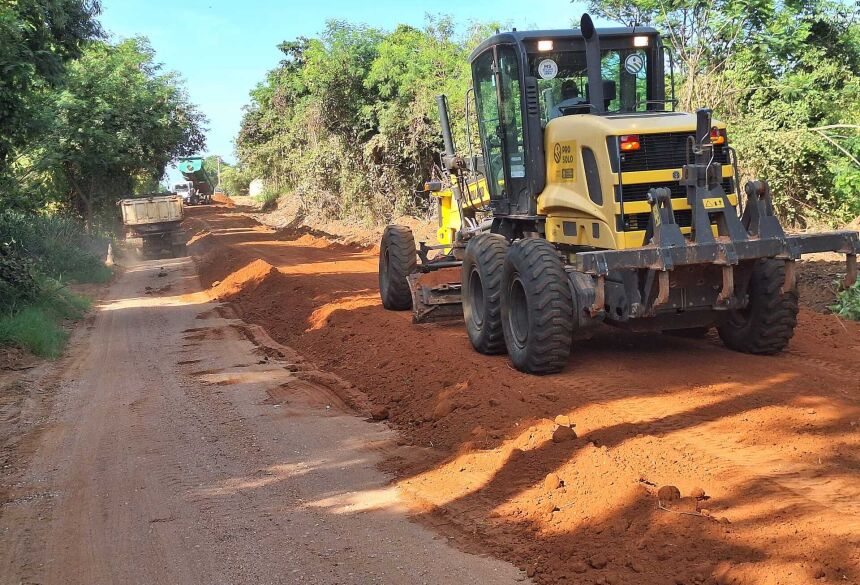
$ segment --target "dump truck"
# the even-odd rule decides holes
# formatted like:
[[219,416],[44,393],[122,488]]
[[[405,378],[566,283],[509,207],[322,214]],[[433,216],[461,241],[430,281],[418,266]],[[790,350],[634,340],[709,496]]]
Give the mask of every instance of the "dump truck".
[[179,159],[178,168],[185,180],[184,182],[178,183],[174,186],[174,192],[183,198],[187,205],[207,204],[211,203],[214,187],[203,165],[203,158],[198,156],[193,157],[184,157]]
[[485,354],[507,353],[516,369],[537,375],[560,371],[600,324],[702,337],[714,327],[727,348],[754,354],[775,354],[787,347],[797,324],[796,261],[805,253],[832,251],[846,254],[845,286],[851,286],[857,276],[858,233],[850,231],[789,235],[774,214],[772,193],[766,180],[749,180],[741,189],[737,158],[725,126],[705,107],[693,113],[678,111],[674,93],[674,64],[656,29],[646,27],[597,29],[586,13],[579,29],[498,33],[481,43],[470,55],[472,86],[466,96],[466,143],[464,151],[456,152],[445,95],[437,97],[443,146],[432,178],[418,190],[437,199],[439,222],[436,243],[416,242],[408,226],[389,225],[383,233],[379,258],[379,291],[385,309],[413,311],[413,322],[462,317],[473,349]]
[[175,257],[186,256],[186,241],[184,231],[180,228],[183,217],[183,203],[181,197],[174,195],[152,195],[125,199],[119,202],[126,234],[125,241],[126,246],[140,250],[144,256],[154,256],[167,252]]

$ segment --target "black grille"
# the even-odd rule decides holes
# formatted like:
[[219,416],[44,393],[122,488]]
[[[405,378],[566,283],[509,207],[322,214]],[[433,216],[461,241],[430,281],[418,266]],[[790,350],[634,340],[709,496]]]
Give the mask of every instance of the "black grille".
[[[626,172],[682,168],[687,162],[688,138],[693,136],[694,132],[678,133],[644,134],[640,135],[640,150],[621,153],[621,171]],[[714,146],[714,162],[722,164],[728,164],[728,150],[726,145]]]
[[[643,231],[647,229],[651,215],[648,211],[644,213],[629,214],[624,216],[623,231]],[[674,212],[675,220],[679,227],[691,227],[692,223],[692,210],[677,210]],[[619,223],[621,218],[618,216]]]
[[[623,185],[623,194],[624,202],[634,202],[647,200],[647,193],[652,188],[670,188],[672,198],[686,198],[686,187],[676,182],[659,182],[657,183],[635,184],[627,184]],[[720,185],[727,194],[732,194],[734,190],[733,178],[725,178]],[[619,189],[616,185],[615,197],[617,202],[620,202],[620,196]]]

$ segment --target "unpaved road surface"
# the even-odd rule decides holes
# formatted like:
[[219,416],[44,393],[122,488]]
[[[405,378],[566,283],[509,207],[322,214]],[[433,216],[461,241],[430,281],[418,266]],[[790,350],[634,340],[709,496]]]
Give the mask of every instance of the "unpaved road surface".
[[317,584],[512,583],[525,581],[524,573],[505,563],[455,550],[443,538],[407,519],[403,503],[377,464],[394,442],[394,434],[382,424],[367,422],[349,410],[342,396],[358,409],[363,399],[346,383],[317,369],[294,352],[273,342],[260,328],[245,326],[201,295],[193,261],[189,258],[146,262],[122,273],[74,337],[68,355],[56,364],[45,365],[13,379],[0,377],[0,436],[2,440],[0,582],[11,584],[236,584],[313,583]]
[[[323,234],[267,229],[232,208],[195,209],[190,222],[203,285],[247,322],[262,326],[277,341],[294,348],[311,364],[344,380],[348,386],[332,389],[352,408],[377,410],[399,434],[398,449],[386,452],[382,467],[393,472],[417,519],[454,539],[463,550],[491,553],[526,570],[538,583],[615,584],[761,584],[860,583],[860,325],[802,309],[796,336],[786,354],[767,358],[726,351],[715,336],[696,340],[607,329],[574,347],[568,368],[557,376],[531,377],[512,370],[505,356],[487,357],[472,352],[461,323],[412,325],[409,313],[385,312],[378,301],[375,251],[331,243]],[[677,486],[681,500],[659,498],[659,487]],[[350,393],[362,395],[370,402],[358,405]]]

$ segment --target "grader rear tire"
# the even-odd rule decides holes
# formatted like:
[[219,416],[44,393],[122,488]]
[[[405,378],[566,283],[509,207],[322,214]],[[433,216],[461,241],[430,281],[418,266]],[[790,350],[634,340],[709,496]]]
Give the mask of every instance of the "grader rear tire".
[[463,260],[461,277],[464,319],[470,342],[476,351],[489,355],[502,353],[506,350],[502,325],[501,304],[502,276],[505,259],[509,244],[502,235],[487,233],[476,236],[469,241],[466,247]]
[[529,374],[546,374],[558,372],[567,364],[571,348],[573,328],[573,303],[568,278],[561,260],[552,244],[542,239],[524,239],[516,242],[510,247],[505,260],[502,281],[502,320],[505,342],[511,361],[516,368]]
[[405,226],[389,225],[384,232],[380,246],[379,267],[379,284],[380,294],[383,306],[389,310],[409,310],[412,306],[412,299],[409,285],[406,277],[416,270],[417,264],[415,240],[410,228]]
[[796,327],[798,310],[798,297],[795,291],[781,293],[785,275],[785,265],[783,261],[769,259],[759,261],[754,268],[749,285],[749,305],[744,309],[732,311],[718,328],[720,337],[728,348],[745,353],[769,355],[779,353],[787,347]]

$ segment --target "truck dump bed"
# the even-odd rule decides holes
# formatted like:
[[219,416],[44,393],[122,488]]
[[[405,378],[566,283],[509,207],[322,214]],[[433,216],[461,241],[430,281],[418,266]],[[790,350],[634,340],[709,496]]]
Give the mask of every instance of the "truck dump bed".
[[122,213],[123,223],[127,226],[133,226],[181,221],[183,214],[182,201],[180,196],[169,195],[144,198],[125,199],[120,202]]

